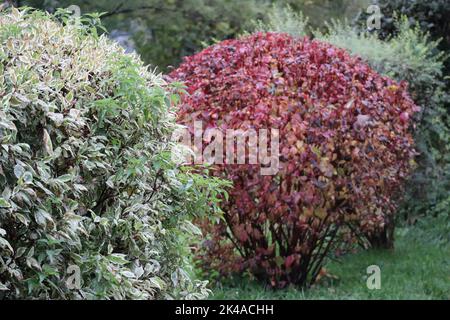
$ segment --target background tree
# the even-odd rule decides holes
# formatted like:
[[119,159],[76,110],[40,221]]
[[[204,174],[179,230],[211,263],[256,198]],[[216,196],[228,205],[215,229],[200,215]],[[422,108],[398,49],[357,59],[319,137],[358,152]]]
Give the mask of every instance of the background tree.
[[118,30],[125,31],[133,41],[136,49],[144,61],[165,70],[170,66],[175,66],[181,61],[182,57],[190,55],[204,47],[204,42],[209,43],[217,39],[221,40],[235,37],[251,19],[262,17],[266,7],[269,2],[265,0],[250,0],[246,1],[236,0],[144,0],[118,1],[100,0],[96,1],[76,0],[48,0],[44,1],[28,0],[20,4],[43,9],[52,12],[59,7],[65,8],[71,5],[78,5],[82,13],[97,12],[105,12],[102,18],[103,24],[111,31]]
[[[400,31],[396,22],[395,16],[403,15],[408,17],[410,26],[418,24],[424,32],[429,32],[433,40],[437,40],[442,39],[439,45],[439,49],[443,51],[450,51],[450,4],[448,0],[372,0],[373,3],[380,6],[383,14],[382,23],[382,27],[380,31],[373,30],[383,39],[395,35]],[[357,23],[363,30],[366,23],[367,15],[362,10],[357,19]],[[446,73],[448,76],[450,69],[450,61],[446,61]]]
[[191,55],[213,42],[237,37],[241,33],[246,30],[252,20],[267,20],[270,7],[273,3],[282,6],[288,4],[296,11],[303,11],[304,15],[310,18],[310,24],[314,27],[323,27],[325,21],[333,18],[354,17],[360,8],[366,9],[368,0],[267,0],[124,0],[115,1],[103,0],[92,1],[84,0],[7,0],[16,5],[25,5],[54,12],[57,7],[66,8],[71,5],[79,5],[82,13],[97,12],[106,12],[102,19],[103,24],[111,31],[111,36],[117,40],[124,40],[131,49],[136,49],[145,62],[158,67],[164,71],[170,66],[176,66],[181,62],[182,57]]

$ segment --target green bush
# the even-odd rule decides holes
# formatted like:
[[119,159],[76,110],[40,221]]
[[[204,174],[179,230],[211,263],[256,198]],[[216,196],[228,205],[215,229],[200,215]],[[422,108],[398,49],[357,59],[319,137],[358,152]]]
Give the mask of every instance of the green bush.
[[[192,55],[205,47],[205,43],[210,44],[219,42],[226,39],[234,38],[250,28],[250,22],[261,19],[265,23],[271,19],[272,11],[269,7],[275,2],[280,8],[289,5],[296,11],[302,10],[305,15],[310,18],[311,25],[316,28],[321,27],[326,19],[342,17],[352,17],[356,15],[359,8],[366,8],[370,0],[222,0],[132,0],[122,1],[100,0],[93,1],[79,0],[23,0],[11,2],[53,12],[57,8],[66,8],[72,5],[78,5],[82,12],[106,12],[101,21],[111,30],[119,30],[127,33],[133,41],[137,51],[145,62],[157,66],[162,70],[170,70],[172,66],[178,66],[183,57]],[[284,18],[284,13],[279,17]]]
[[[416,103],[422,107],[422,111],[418,117],[415,139],[418,153],[416,160],[418,167],[408,184],[408,188],[401,211],[404,217],[413,220],[418,216],[431,211],[443,201],[447,200],[447,192],[450,188],[450,132],[447,114],[447,107],[450,100],[446,92],[445,73],[445,64],[448,58],[440,49],[440,41],[432,39],[429,33],[424,31],[417,25],[411,27],[411,21],[404,17],[395,21],[395,35],[382,40],[376,33],[361,32],[359,28],[350,26],[346,21],[342,22],[335,20],[327,25],[325,32],[315,31],[314,36],[318,39],[348,50],[351,53],[360,57],[379,73],[390,77],[398,81],[408,81],[409,89]],[[308,22],[301,13],[296,13],[289,7],[283,9],[276,5],[268,14],[269,20],[264,22],[258,21],[254,28],[258,30],[289,33],[294,36],[305,36],[309,27]],[[296,29],[292,26],[302,26]]]
[[408,185],[409,192],[407,193],[403,208],[404,215],[409,218],[422,214],[441,201],[447,198],[447,191],[450,187],[450,134],[449,125],[446,114],[446,105],[450,100],[445,91],[445,85],[443,72],[446,55],[438,50],[439,42],[431,40],[429,34],[421,30],[419,26],[411,27],[407,18],[403,17],[396,22],[398,32],[395,36],[383,41],[374,34],[362,32],[337,22],[329,24],[328,31],[325,35],[317,31],[315,37],[346,49],[365,60],[378,72],[400,81],[404,80],[408,82],[411,93],[416,103],[422,107],[419,117],[415,135],[416,147],[419,153],[416,159],[418,166]]
[[267,8],[268,0],[134,0],[122,1],[100,0],[93,1],[77,0],[54,0],[50,1],[34,0],[23,0],[20,4],[51,11],[57,8],[66,8],[72,5],[78,5],[82,12],[106,12],[101,21],[111,30],[127,31],[136,45],[136,50],[145,62],[164,70],[171,66],[176,66],[181,62],[183,57],[191,55],[203,48],[203,42],[210,43],[216,39],[221,40],[233,38],[242,31],[249,21],[262,16]]
[[[186,236],[199,231],[189,221],[193,214],[203,214],[206,202],[215,208],[216,194],[221,186],[220,181],[207,179],[177,167],[171,160],[171,152],[176,146],[169,139],[175,127],[173,114],[168,109],[176,97],[160,76],[149,71],[136,56],[123,54],[123,49],[103,36],[97,36],[98,19],[94,16],[72,19],[60,10],[55,17],[38,11],[30,12],[13,10],[0,15],[0,292],[0,298],[77,299],[153,299],[173,297],[190,299],[207,297],[206,283],[191,280],[185,268]],[[76,281],[79,270],[80,282]]]

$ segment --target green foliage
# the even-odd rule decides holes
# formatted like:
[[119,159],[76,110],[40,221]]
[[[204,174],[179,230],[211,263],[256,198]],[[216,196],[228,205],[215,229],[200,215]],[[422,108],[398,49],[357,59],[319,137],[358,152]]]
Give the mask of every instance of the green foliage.
[[445,85],[443,71],[447,56],[438,50],[439,42],[431,40],[429,34],[421,30],[419,26],[411,27],[406,17],[402,17],[396,24],[398,32],[395,36],[383,41],[378,38],[375,34],[361,33],[356,29],[346,26],[342,23],[336,22],[329,24],[327,34],[316,32],[316,37],[348,50],[352,53],[361,57],[380,73],[400,81],[404,80],[408,82],[411,93],[416,103],[422,107],[415,135],[416,147],[419,153],[416,160],[419,166],[410,181],[403,211],[406,216],[412,217],[425,212],[445,198],[450,186],[450,134],[449,125],[446,114],[446,106],[449,102],[449,98],[445,91]]
[[308,27],[308,18],[305,18],[302,12],[294,12],[291,6],[287,5],[286,7],[283,7],[278,4],[274,4],[267,13],[265,21],[261,20],[254,21],[251,29],[255,32],[268,32],[287,33],[294,37],[301,37],[308,35],[307,25]]
[[[244,28],[249,21],[262,15],[266,7],[265,1],[257,0],[242,1],[238,0],[184,0],[182,1],[163,1],[163,8],[156,11],[150,17],[146,17],[143,21],[145,28],[135,36],[139,51],[144,59],[164,68],[168,66],[176,66],[181,62],[183,57],[191,55],[203,48],[203,43],[212,41],[216,39],[222,40],[236,37]],[[152,38],[148,38],[148,29],[152,30]]]
[[261,17],[264,13],[269,2],[265,0],[139,0],[120,1],[100,0],[93,1],[75,0],[59,0],[45,1],[27,0],[22,2],[28,5],[51,11],[58,7],[65,8],[71,5],[78,5],[83,13],[90,12],[107,12],[102,20],[109,30],[117,29],[129,32],[136,46],[137,51],[144,61],[165,70],[170,66],[175,66],[179,64],[184,56],[189,56],[203,48],[203,42],[211,43],[215,38],[221,40],[231,38],[242,32],[249,21]]
[[[385,39],[400,32],[396,19],[396,15],[404,15],[408,17],[409,24],[412,26],[419,25],[424,32],[429,32],[433,40],[443,39],[440,44],[440,49],[444,51],[450,50],[450,24],[447,22],[450,15],[450,8],[448,0],[373,0],[372,2],[380,6],[383,15],[382,20],[382,26],[381,30],[373,30],[380,38]],[[361,30],[365,30],[366,26],[367,16],[366,12],[361,12],[356,20],[356,24]],[[447,75],[450,69],[450,61],[447,59],[446,68]]]
[[337,19],[341,20],[347,18],[351,19],[361,10],[365,11],[372,0],[275,0],[276,3],[282,6],[288,5],[296,12],[303,12],[304,16],[308,17],[310,25],[314,29],[325,27],[325,23],[328,21]]
[[[169,140],[176,125],[169,107],[176,98],[160,75],[150,72],[136,56],[123,54],[123,49],[103,36],[97,36],[98,16],[71,19],[64,11],[58,11],[56,17],[38,11],[30,12],[13,9],[10,13],[1,13],[0,22],[0,298],[80,299],[152,299],[174,297],[190,299],[206,297],[209,292],[205,287],[205,283],[191,280],[185,267],[187,247],[184,239],[197,231],[189,221],[194,216],[203,216],[209,206],[216,209],[223,183],[219,180],[210,180],[204,172],[197,173],[177,167],[171,160],[171,153],[176,146]],[[80,288],[75,280],[77,267],[80,272]]]

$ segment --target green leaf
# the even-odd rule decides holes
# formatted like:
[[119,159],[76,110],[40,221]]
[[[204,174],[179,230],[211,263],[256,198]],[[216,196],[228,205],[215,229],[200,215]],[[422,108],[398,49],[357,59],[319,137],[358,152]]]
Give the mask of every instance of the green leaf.
[[22,257],[26,250],[26,247],[21,247],[17,249],[16,252],[15,258],[17,258],[15,259]]
[[3,198],[0,198],[0,208],[10,208],[11,206],[11,205],[8,201]]
[[7,286],[2,283],[0,283],[0,291],[6,291],[10,290]]
[[53,220],[50,214],[44,210],[43,209],[39,209],[35,211],[35,220],[37,224],[43,227],[46,227],[48,222],[53,223]]
[[117,254],[112,254],[107,257],[108,260],[114,264],[123,265],[127,264],[130,262],[126,259],[126,255],[124,254],[119,254],[115,253]]
[[56,179],[59,181],[65,183],[72,181],[73,177],[71,174],[68,174],[60,176]]

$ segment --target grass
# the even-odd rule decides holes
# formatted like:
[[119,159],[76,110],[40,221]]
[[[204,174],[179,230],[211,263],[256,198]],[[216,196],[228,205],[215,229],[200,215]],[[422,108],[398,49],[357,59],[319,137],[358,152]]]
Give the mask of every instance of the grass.
[[[244,299],[254,300],[275,299],[291,300],[304,299],[379,299],[387,300],[396,299],[417,299],[421,300],[436,299],[450,299],[450,223],[448,216],[436,218],[428,218],[413,226],[397,228],[396,237],[396,246],[394,250],[368,250],[345,256],[338,262],[331,262],[325,266],[328,272],[338,277],[338,279],[329,279],[307,290],[291,288],[276,291],[265,288],[261,285],[242,278],[223,286],[215,287],[213,299],[239,300]],[[366,285],[367,277],[367,267],[371,265],[378,265],[381,270],[381,289],[369,290]]]

